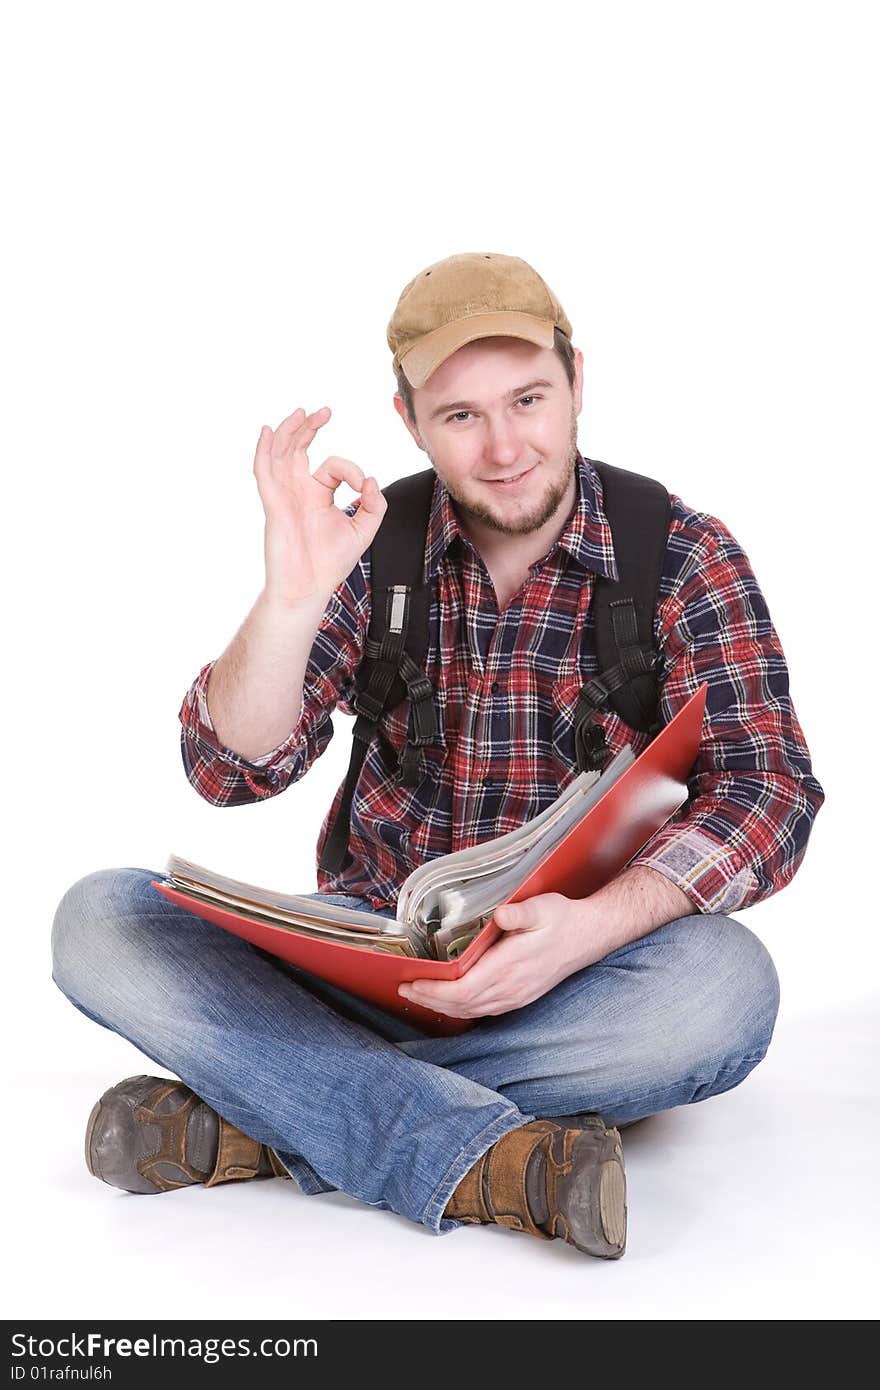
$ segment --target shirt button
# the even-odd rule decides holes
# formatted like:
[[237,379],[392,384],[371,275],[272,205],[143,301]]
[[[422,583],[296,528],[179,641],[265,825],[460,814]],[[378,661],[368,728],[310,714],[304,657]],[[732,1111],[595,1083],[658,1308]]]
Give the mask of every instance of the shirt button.
[[498,693],[501,688],[499,682],[496,680],[491,683],[491,691],[493,694]]
[[483,788],[491,788],[494,784],[494,780],[491,776],[483,778]]

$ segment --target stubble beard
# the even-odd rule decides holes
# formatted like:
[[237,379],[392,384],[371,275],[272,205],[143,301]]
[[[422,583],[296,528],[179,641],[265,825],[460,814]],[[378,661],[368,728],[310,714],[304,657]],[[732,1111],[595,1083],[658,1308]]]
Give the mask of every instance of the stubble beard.
[[[557,475],[551,478],[547,489],[542,498],[538,499],[531,511],[521,515],[515,520],[509,520],[481,504],[477,504],[463,496],[454,483],[442,478],[443,483],[462,518],[477,522],[501,534],[512,536],[526,535],[538,530],[554,515],[566,495],[572,475],[576,468],[578,450],[577,439],[577,414],[572,410],[569,440],[565,460]],[[440,477],[434,458],[426,447],[429,459]]]

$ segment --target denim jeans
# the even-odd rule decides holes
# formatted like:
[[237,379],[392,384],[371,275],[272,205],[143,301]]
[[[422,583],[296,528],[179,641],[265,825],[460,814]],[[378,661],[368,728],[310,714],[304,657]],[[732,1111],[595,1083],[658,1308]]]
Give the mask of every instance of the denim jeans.
[[[57,907],[52,932],[53,980],[82,1014],[129,1040],[245,1133],[271,1147],[305,1194],[340,1190],[372,1206],[401,1214],[439,1234],[463,1224],[442,1214],[458,1182],[496,1139],[533,1119],[593,1112],[618,1128],[659,1111],[705,1099],[736,1087],[764,1056],[772,1036],[780,997],[777,974],[766,948],[748,928],[724,915],[694,914],[670,922],[563,980],[542,997],[507,1014],[482,1017],[466,1033],[440,1038],[276,958],[171,902],[149,885],[161,872],[126,866],[93,872],[70,886]],[[364,909],[368,902],[352,896],[315,893],[310,896]]]

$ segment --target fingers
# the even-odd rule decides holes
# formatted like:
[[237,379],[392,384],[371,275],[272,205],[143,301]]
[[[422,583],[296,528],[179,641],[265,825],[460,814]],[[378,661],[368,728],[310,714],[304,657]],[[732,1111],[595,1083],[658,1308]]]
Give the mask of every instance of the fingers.
[[283,420],[275,432],[265,425],[261,429],[255,454],[254,471],[259,477],[260,472],[280,463],[287,469],[303,473],[308,471],[308,460],[306,451],[318,431],[330,419],[331,409],[325,406],[307,415],[301,406]]
[[333,493],[343,481],[354,491],[360,493],[360,507],[368,512],[383,514],[387,507],[387,502],[382,494],[375,477],[366,477],[362,469],[354,462],[339,456],[330,456],[322,463],[313,476],[315,480],[328,487]]
[[388,504],[375,477],[365,477],[362,469],[352,461],[336,456],[331,456],[317,469],[314,478],[334,493],[343,480],[355,491],[360,493],[360,503],[352,518],[353,525],[362,534],[364,546],[370,543],[387,509]]
[[343,480],[355,491],[362,492],[365,476],[362,469],[351,460],[337,456],[329,456],[316,470],[313,476],[314,480],[326,486],[333,493]]
[[331,455],[310,475],[306,450],[319,430],[330,418],[330,407],[323,407],[307,416],[301,407],[285,418],[274,432],[266,425],[261,428],[254,461],[254,472],[258,479],[282,481],[292,473],[308,478],[326,487],[332,495],[343,481],[360,494],[360,509],[376,527],[387,509],[387,503],[375,477],[365,477],[363,470],[351,460]]
[[281,423],[275,432],[274,441],[279,451],[291,445],[296,448],[306,448],[312,441],[317,431],[329,418],[331,413],[330,408],[325,406],[307,415],[301,407],[296,410]]

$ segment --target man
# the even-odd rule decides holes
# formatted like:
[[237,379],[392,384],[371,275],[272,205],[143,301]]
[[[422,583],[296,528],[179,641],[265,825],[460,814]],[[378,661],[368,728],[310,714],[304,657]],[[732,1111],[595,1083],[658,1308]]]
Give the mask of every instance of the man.
[[[731,915],[790,882],[823,799],[791,701],[783,650],[746,556],[722,523],[674,495],[655,625],[663,722],[706,680],[708,710],[687,804],[609,885],[581,901],[544,893],[495,914],[504,934],[460,980],[414,982],[402,995],[475,1023],[466,1033],[441,1039],[276,959],[173,904],[150,887],[148,869],[102,870],[75,883],[58,906],[54,929],[54,979],[78,1008],[131,1041],[181,1080],[132,1077],[105,1092],[90,1115],[86,1148],[90,1171],[119,1188],[144,1192],[265,1175],[293,1176],[307,1195],[336,1188],[440,1231],[489,1220],[611,1260],[625,1253],[627,1208],[620,1128],[654,1112],[714,1096],[739,1084],[767,1052],[779,1006],[777,973],[763,943]],[[542,811],[574,773],[572,730],[576,693],[596,669],[591,604],[596,575],[618,576],[599,475],[577,449],[584,363],[561,305],[534,269],[514,256],[468,252],[431,265],[405,286],[387,330],[399,384],[394,406],[437,473],[424,564],[433,587],[426,671],[435,689],[439,738],[424,748],[415,785],[400,781],[396,761],[406,737],[406,704],[385,713],[355,789],[347,865],[334,877],[318,867],[319,890],[347,905],[392,913],[402,880],[419,862],[505,832]],[[213,805],[235,805],[276,795],[302,777],[330,740],[334,706],[349,712],[370,618],[369,548],[387,508],[377,482],[349,459],[330,457],[311,473],[307,450],[330,415],[327,407],[261,430],[253,467],[265,515],[265,588],[225,653],[200,671],[180,709],[183,761],[192,786]],[[650,740],[606,710],[599,716],[611,754],[627,742],[638,752]],[[343,479],[361,496],[343,512],[333,502]],[[342,794],[341,786],[319,835],[319,857]]]

